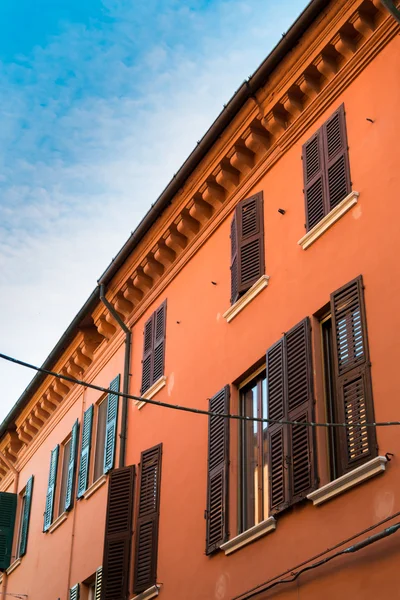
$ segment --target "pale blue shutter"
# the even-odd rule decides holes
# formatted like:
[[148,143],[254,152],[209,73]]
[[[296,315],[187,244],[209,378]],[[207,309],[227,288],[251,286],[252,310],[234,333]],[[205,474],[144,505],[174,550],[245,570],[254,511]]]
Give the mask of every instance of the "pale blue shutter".
[[[107,415],[104,454],[104,465],[103,472],[106,473],[113,468],[114,464],[115,446],[116,438],[117,422],[118,410],[119,396],[111,393],[108,396]],[[120,375],[118,375],[111,383],[109,387],[112,391],[119,392],[120,380]]]
[[67,480],[64,510],[69,511],[73,506],[73,497],[75,474],[76,466],[76,462],[78,447],[78,442],[79,422],[77,419],[72,428],[71,437],[70,455],[69,459]]
[[32,495],[33,487],[33,481],[34,477],[32,475],[28,481],[26,486],[25,495],[25,501],[23,513],[21,517],[22,520],[21,527],[20,543],[18,552],[18,556],[21,557],[26,554],[27,542],[30,516]]
[[77,496],[78,498],[82,497],[88,486],[89,468],[92,427],[93,417],[93,404],[84,413],[82,432],[82,440],[79,471],[78,476],[78,483]]
[[79,600],[80,596],[80,588],[79,583],[70,588],[69,595],[69,600]]
[[48,486],[46,501],[44,517],[44,524],[43,531],[47,531],[51,525],[53,518],[54,498],[55,494],[57,474],[57,470],[59,451],[59,444],[52,450],[51,455]]
[[96,570],[95,583],[94,600],[101,600],[102,579],[102,567],[100,567]]

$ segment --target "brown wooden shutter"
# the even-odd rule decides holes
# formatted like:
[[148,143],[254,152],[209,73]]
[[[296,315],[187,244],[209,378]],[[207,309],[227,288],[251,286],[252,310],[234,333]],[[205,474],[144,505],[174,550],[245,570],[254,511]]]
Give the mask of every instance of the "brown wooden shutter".
[[152,385],[161,377],[164,375],[165,338],[166,318],[166,301],[154,312],[154,340],[153,363]]
[[[208,431],[208,475],[206,521],[206,554],[210,554],[218,549],[228,538],[229,472],[229,419],[210,415]],[[209,411],[221,414],[229,414],[230,389],[228,385],[209,400]]]
[[128,597],[129,587],[130,558],[132,534],[135,466],[130,466],[110,471],[104,548],[102,578],[101,600],[124,600]]
[[349,194],[351,190],[346,129],[345,120],[344,106],[343,103],[327,121],[322,127],[325,159],[325,173],[327,197],[327,203],[326,214],[330,211],[338,204]]
[[157,569],[158,539],[160,499],[161,469],[162,444],[141,453],[139,502],[136,537],[134,575],[134,593],[140,593],[156,583]]
[[142,380],[141,393],[143,394],[152,385],[153,357],[153,337],[154,315],[152,315],[145,324],[144,329],[144,344],[142,366]]
[[231,304],[235,303],[239,296],[238,289],[239,274],[238,273],[238,241],[237,222],[236,209],[231,222],[231,232],[230,236],[231,242],[231,268],[230,266],[231,274]]
[[303,146],[302,150],[304,181],[304,189],[306,216],[306,227],[307,231],[313,228],[326,214],[325,167],[322,129],[319,129]]
[[238,288],[239,295],[249,289],[264,273],[264,242],[263,211],[263,197],[261,192],[249,198],[240,202],[236,210],[236,219],[238,235],[238,273],[239,275]]
[[336,422],[347,423],[350,427],[338,429],[340,468],[340,475],[377,456],[376,432],[374,427],[367,427],[363,424],[367,422],[374,422],[374,415],[367,332],[362,275],[340,288],[331,295],[331,310],[332,314],[336,380]]

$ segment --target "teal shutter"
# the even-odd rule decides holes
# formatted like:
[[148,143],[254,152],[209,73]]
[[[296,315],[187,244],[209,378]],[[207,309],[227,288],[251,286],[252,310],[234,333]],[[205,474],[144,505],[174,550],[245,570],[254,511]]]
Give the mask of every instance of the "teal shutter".
[[[108,396],[107,415],[105,439],[104,458],[104,463],[103,472],[106,473],[113,468],[114,464],[115,447],[117,423],[119,396],[111,393]],[[119,391],[120,383],[120,374],[110,383],[110,389],[117,392]]]
[[75,475],[78,446],[79,420],[76,420],[72,428],[71,437],[70,457],[69,460],[67,480],[64,510],[69,511],[73,506],[73,498]]
[[78,476],[78,484],[77,497],[81,498],[86,490],[88,485],[90,454],[91,440],[93,417],[93,404],[84,413],[82,432],[82,440],[79,471]]
[[69,600],[79,600],[80,596],[80,588],[79,583],[70,588],[69,595]]
[[33,481],[35,477],[31,476],[28,481],[26,486],[25,495],[25,501],[23,513],[21,516],[21,529],[20,542],[18,552],[18,556],[21,557],[26,554],[27,542],[30,516],[32,495],[33,487]]
[[14,530],[17,504],[17,494],[4,492],[0,492],[0,569],[5,570],[10,566]]
[[59,444],[52,450],[51,455],[48,486],[46,498],[46,503],[44,517],[44,523],[43,532],[47,531],[51,525],[53,518],[53,509],[55,492],[57,475],[57,470],[59,450]]
[[102,567],[100,567],[96,570],[95,583],[94,600],[101,600],[102,579]]

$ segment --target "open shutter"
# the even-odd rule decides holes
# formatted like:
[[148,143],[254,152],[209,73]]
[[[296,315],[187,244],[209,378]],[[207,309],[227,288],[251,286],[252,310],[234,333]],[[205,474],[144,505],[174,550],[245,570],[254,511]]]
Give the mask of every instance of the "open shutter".
[[19,547],[18,552],[18,557],[22,557],[26,554],[28,534],[29,530],[29,523],[30,517],[34,477],[32,475],[28,480],[26,487],[25,494],[25,500],[23,512],[21,516],[21,530]]
[[166,318],[166,301],[155,311],[154,322],[154,340],[153,363],[152,385],[161,377],[164,375],[165,340]]
[[[206,554],[210,554],[219,549],[220,545],[227,541],[228,535],[229,465],[229,419],[210,415],[208,426],[208,475],[206,521]],[[228,385],[209,400],[209,411],[221,414],[229,414],[230,389]]]
[[65,501],[64,510],[67,511],[71,510],[73,506],[74,494],[74,489],[76,466],[78,447],[79,421],[77,419],[72,428],[71,437],[70,455],[69,459],[67,479]]
[[231,232],[230,236],[231,242],[231,264],[230,268],[231,272],[231,304],[235,303],[239,296],[238,291],[239,274],[238,273],[238,243],[237,220],[237,212],[236,209],[231,222]]
[[80,587],[79,583],[70,588],[69,595],[69,600],[79,600],[80,596]]
[[[106,424],[104,458],[103,472],[106,473],[114,467],[114,460],[116,439],[117,423],[118,412],[119,396],[109,392],[108,398]],[[119,393],[120,383],[120,374],[110,383],[109,389]]]
[[3,570],[7,569],[10,565],[15,522],[17,502],[17,494],[5,492],[0,492],[0,569]]
[[86,490],[88,485],[90,454],[92,432],[93,414],[93,404],[85,411],[83,419],[82,436],[80,460],[78,479],[77,497],[81,498]]
[[374,422],[374,416],[365,309],[364,302],[362,277],[360,276],[336,291],[331,296],[331,308],[333,323],[333,336],[335,360],[336,384],[336,418],[338,422],[345,423],[351,426],[344,428],[338,428],[340,468],[342,474],[354,468],[376,456],[377,452],[375,428],[365,426],[365,422]]
[[[309,319],[306,318],[284,335],[285,341],[288,421],[313,422],[313,404],[312,381],[311,352],[310,327]],[[299,425],[288,425],[289,444],[290,502],[292,504],[302,499],[315,488],[315,470],[314,433],[312,427]]]
[[102,579],[102,567],[100,567],[96,570],[95,579],[95,580],[94,600],[101,600]]
[[44,524],[43,531],[47,531],[51,525],[53,518],[53,513],[55,490],[56,486],[57,472],[58,461],[59,451],[59,444],[52,450],[51,455],[48,486],[46,501],[44,517]]
[[345,121],[344,105],[341,105],[322,127],[325,159],[327,199],[327,213],[343,200],[351,192],[347,139]]
[[142,364],[142,377],[141,394],[145,393],[152,385],[153,365],[153,336],[154,318],[154,314],[146,321],[144,328],[144,344]]
[[[102,575],[101,600],[125,600],[129,592],[130,557],[132,533],[134,490],[135,468],[134,465],[110,471],[104,549]],[[98,577],[96,572],[96,582]]]
[[[289,485],[287,471],[288,441],[287,426],[276,423],[269,423],[267,428],[268,446],[269,450],[268,455],[269,490],[269,503],[270,513],[274,514],[287,507],[289,503]],[[268,414],[269,419],[276,421],[285,420],[287,414],[285,386],[285,367],[284,344],[283,337],[267,351],[266,359],[267,392]]]
[[247,291],[264,273],[263,201],[262,193],[258,193],[248,199],[241,201],[236,210],[236,214],[238,235],[238,271],[239,275],[238,288],[239,295]]
[[156,583],[157,569],[158,539],[160,496],[161,471],[162,443],[141,453],[139,505],[137,523],[134,572],[134,593],[140,593]]
[[323,138],[322,129],[319,129],[303,146],[302,151],[304,182],[304,189],[306,216],[306,227],[307,231],[313,228],[324,216],[328,212],[326,208],[325,173],[324,164]]

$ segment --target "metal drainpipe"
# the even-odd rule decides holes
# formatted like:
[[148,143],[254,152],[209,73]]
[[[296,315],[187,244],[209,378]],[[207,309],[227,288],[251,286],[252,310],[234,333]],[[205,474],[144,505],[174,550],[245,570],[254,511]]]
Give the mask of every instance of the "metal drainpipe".
[[[0,454],[0,460],[3,461],[6,466],[12,471],[14,475],[13,486],[13,493],[17,494],[18,492],[19,472],[5,456],[1,451]],[[4,600],[7,594],[7,584],[8,576],[6,571],[3,572],[1,590],[0,594]]]
[[[131,345],[132,335],[130,330],[122,320],[114,308],[108,301],[105,296],[105,285],[101,284],[99,288],[100,292],[100,299],[125,333],[125,355],[123,381],[123,394],[129,394],[129,379],[130,375],[129,371],[130,365]],[[127,434],[127,398],[125,395],[122,399],[122,406],[120,442],[119,467],[123,467],[125,464],[126,444]]]
[[381,0],[381,2],[396,21],[400,24],[400,11],[395,5],[393,1],[394,0]]

